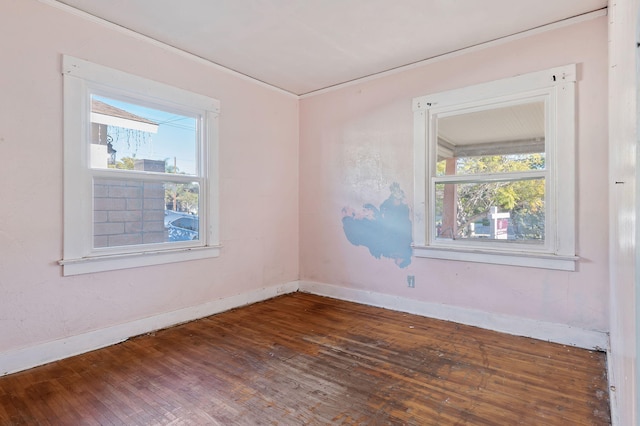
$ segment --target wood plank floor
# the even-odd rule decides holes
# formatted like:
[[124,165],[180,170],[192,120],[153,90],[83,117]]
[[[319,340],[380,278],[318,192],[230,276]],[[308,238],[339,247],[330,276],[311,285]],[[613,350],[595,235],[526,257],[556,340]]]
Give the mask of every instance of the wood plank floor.
[[322,425],[326,424],[365,425],[409,424],[416,425],[610,425],[609,405],[604,354],[346,302],[302,293],[295,293],[133,339],[111,347],[0,378],[0,425],[176,425]]

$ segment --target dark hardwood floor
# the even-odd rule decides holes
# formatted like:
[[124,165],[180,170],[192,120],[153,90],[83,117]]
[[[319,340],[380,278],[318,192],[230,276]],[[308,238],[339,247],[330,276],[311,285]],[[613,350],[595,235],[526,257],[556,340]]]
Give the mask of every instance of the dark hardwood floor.
[[425,425],[603,425],[610,423],[609,405],[604,354],[366,306],[302,293],[295,293],[132,339],[114,346],[0,378],[0,425],[176,425],[293,425],[356,424],[377,425],[398,424]]

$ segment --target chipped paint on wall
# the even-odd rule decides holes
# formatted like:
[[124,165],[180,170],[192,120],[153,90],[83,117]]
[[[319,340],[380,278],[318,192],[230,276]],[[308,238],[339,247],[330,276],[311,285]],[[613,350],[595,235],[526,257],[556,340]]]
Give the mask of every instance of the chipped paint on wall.
[[344,232],[350,243],[356,246],[363,246],[367,247],[371,255],[378,259],[384,257],[392,260],[401,268],[407,267],[411,262],[412,225],[410,219],[410,213],[404,193],[397,182],[389,186],[391,194],[378,208],[372,204],[365,204],[362,209],[358,211],[349,207],[342,208],[342,219]]

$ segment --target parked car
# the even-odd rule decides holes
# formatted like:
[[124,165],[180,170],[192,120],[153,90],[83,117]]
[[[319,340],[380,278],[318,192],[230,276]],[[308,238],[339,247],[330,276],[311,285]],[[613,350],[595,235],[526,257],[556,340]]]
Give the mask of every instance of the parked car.
[[181,214],[173,212],[169,215],[165,214],[165,226],[168,231],[169,242],[197,240],[199,237],[199,220],[198,216],[186,214]]

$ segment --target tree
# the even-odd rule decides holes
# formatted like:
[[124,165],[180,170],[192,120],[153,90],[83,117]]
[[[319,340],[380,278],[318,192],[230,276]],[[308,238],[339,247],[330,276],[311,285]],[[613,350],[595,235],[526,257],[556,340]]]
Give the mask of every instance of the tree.
[[199,199],[199,187],[195,184],[190,183],[186,184],[172,183],[167,183],[165,186],[165,205],[170,206],[170,210],[194,213],[198,213]]
[[128,170],[134,170],[135,162],[135,158],[133,157],[123,157],[118,161],[116,161],[115,165],[109,165],[109,168],[123,169]]
[[[198,185],[191,183],[186,184],[172,183],[167,183],[165,186],[165,205],[170,206],[170,210],[193,213],[197,214],[199,205],[199,189]],[[174,159],[174,164],[170,164],[169,159],[165,159],[165,165],[166,173],[179,174],[185,175],[183,174],[176,165]]]
[[[518,238],[529,239],[542,239],[544,235],[544,204],[545,184],[544,179],[523,179],[514,181],[474,182],[456,184],[456,211],[457,237],[466,237],[470,232],[470,224],[482,220],[486,220],[490,207],[496,206],[503,211],[509,211],[511,215],[511,223]],[[474,157],[459,157],[456,162],[456,175],[479,175],[477,174],[518,172],[544,169],[544,154],[495,155]],[[444,185],[438,185],[440,194],[436,197],[439,201],[440,209],[444,208],[442,201]],[[438,164],[438,171],[440,175],[444,174],[443,161]]]

